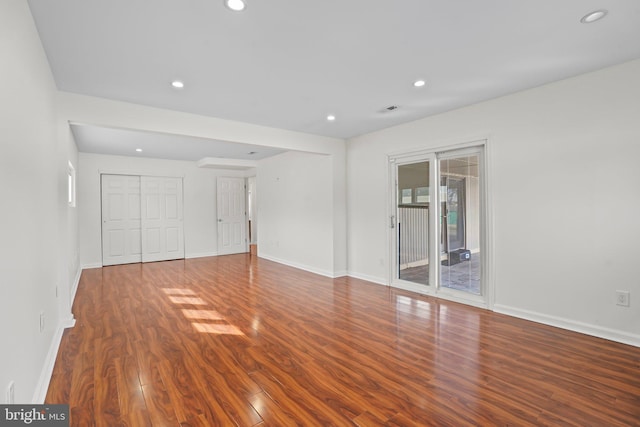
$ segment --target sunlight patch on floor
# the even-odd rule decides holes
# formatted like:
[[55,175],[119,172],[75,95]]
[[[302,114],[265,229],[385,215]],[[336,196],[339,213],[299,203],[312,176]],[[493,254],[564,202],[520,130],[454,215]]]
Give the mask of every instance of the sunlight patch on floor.
[[224,320],[224,316],[214,310],[183,309],[182,311],[185,317],[192,319],[220,320]]
[[169,295],[196,295],[194,291],[190,289],[182,288],[162,288],[163,292],[164,292]]
[[196,330],[203,333],[214,334],[237,335],[244,336],[244,333],[234,326],[229,324],[211,323],[192,323]]
[[[209,310],[204,308],[194,309],[181,309],[182,313],[187,319],[203,321],[219,321],[218,323],[192,322],[192,324],[197,331],[203,333],[219,335],[228,335],[245,336],[245,334],[237,327],[227,322],[224,316],[215,310]],[[178,305],[182,304],[186,305],[205,306],[209,304],[197,295],[193,290],[186,288],[161,288],[171,302]]]
[[208,304],[205,301],[198,297],[181,297],[169,296],[169,299],[175,304],[181,304],[200,305],[204,305]]

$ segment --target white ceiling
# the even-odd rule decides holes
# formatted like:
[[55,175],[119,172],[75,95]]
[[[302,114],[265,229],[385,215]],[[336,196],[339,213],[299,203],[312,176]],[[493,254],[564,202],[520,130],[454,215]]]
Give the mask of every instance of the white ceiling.
[[[348,138],[634,59],[640,58],[640,1],[636,0],[268,0],[247,0],[247,8],[242,14],[225,9],[222,0],[28,0],[59,90],[67,91],[290,130],[341,138]],[[605,19],[591,24],[580,24],[581,17],[597,8],[610,11]],[[184,80],[185,88],[177,91],[169,86],[172,79]],[[413,88],[414,79],[426,79],[425,87]],[[391,104],[400,107],[393,112],[382,112]],[[326,120],[327,113],[337,115],[334,123]]]
[[[109,128],[77,124],[71,124],[71,128],[78,147],[81,152],[140,157],[149,157],[163,159],[195,161],[211,157],[224,159],[259,160],[284,152],[284,150],[263,146],[244,144],[186,136],[143,131]],[[142,149],[141,153],[135,150]]]

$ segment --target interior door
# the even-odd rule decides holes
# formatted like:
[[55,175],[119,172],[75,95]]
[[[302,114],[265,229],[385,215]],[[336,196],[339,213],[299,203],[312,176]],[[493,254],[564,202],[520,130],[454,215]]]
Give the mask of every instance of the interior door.
[[217,177],[217,184],[218,248],[218,254],[222,255],[247,252],[246,229],[245,192],[245,179],[234,177]]
[[149,262],[184,258],[183,215],[183,198],[182,179],[171,177],[156,177],[142,176],[141,181],[141,231],[142,261]]
[[101,175],[102,223],[102,257],[104,266],[139,262],[142,260],[141,253],[141,228],[140,205],[140,176],[113,175]]

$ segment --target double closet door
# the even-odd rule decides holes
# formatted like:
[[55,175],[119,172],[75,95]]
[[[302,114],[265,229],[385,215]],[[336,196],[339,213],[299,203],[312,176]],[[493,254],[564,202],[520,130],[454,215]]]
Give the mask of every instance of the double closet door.
[[102,262],[104,266],[121,264],[179,259],[184,258],[183,207],[183,187],[182,178],[102,174],[101,180],[102,222]]

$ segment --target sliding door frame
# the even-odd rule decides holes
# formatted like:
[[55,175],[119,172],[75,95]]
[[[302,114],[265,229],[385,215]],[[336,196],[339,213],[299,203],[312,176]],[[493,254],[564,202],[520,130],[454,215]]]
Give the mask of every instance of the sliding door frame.
[[[429,149],[400,152],[388,154],[388,210],[389,286],[394,287],[492,310],[494,298],[493,269],[493,237],[490,194],[489,189],[489,146],[488,139],[479,139],[463,143],[440,146]],[[439,286],[440,274],[440,226],[439,221],[441,213],[440,176],[440,160],[467,155],[478,155],[480,160],[479,176],[480,218],[481,283],[480,296]],[[429,286],[399,279],[398,268],[397,214],[398,196],[397,176],[398,166],[425,161],[429,161],[430,186],[429,217],[429,236],[428,245],[430,257]],[[435,256],[439,262],[431,262]]]

